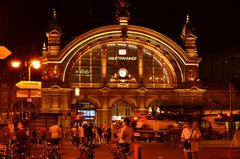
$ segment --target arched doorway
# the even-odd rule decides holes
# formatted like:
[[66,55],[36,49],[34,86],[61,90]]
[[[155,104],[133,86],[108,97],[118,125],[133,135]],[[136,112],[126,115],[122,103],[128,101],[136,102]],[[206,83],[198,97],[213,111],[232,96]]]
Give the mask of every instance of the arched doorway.
[[130,104],[127,102],[123,100],[119,101],[113,104],[112,109],[112,120],[115,121],[122,120],[120,119],[127,116],[131,116],[132,114],[132,108],[131,104]]
[[12,108],[12,112],[14,113],[14,119],[13,117],[14,122],[18,122],[20,120],[29,120],[33,118],[37,115],[37,109],[33,102],[32,101],[28,101],[28,100],[24,98],[20,98],[18,101],[18,102],[15,103]]
[[76,107],[77,107],[76,110],[80,116],[82,116],[83,123],[87,122],[88,121],[93,121],[94,123],[96,116],[96,110],[95,105],[90,102],[86,101],[79,101]]

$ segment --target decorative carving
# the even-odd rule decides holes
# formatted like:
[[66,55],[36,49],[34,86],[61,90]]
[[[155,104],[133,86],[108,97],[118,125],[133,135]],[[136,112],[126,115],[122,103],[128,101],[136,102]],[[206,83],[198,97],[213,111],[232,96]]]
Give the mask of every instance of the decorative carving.
[[50,80],[59,79],[61,74],[61,73],[60,69],[58,65],[48,65],[47,67],[43,72],[42,79],[45,80]]
[[106,58],[107,56],[107,49],[103,48],[102,50],[101,48],[101,54],[103,58]]
[[129,17],[130,15],[128,11],[129,3],[128,4],[127,0],[118,0],[118,3],[116,3],[117,10],[116,15],[117,19],[119,17]]

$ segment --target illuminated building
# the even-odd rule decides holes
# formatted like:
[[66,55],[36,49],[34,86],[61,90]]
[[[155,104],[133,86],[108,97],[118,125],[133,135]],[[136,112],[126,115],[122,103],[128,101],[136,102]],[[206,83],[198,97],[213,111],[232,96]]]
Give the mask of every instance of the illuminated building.
[[[167,106],[180,106],[176,113],[184,113],[184,105],[190,105],[195,106],[194,111],[201,111],[201,105],[204,90],[199,88],[198,69],[198,65],[201,60],[197,55],[196,42],[197,37],[193,33],[193,28],[190,23],[188,15],[181,37],[184,46],[182,48],[167,37],[153,30],[139,26],[129,25],[128,22],[130,15],[126,7],[119,7],[116,16],[118,24],[96,28],[77,37],[61,50],[61,38],[62,33],[60,26],[57,22],[56,13],[54,10],[54,15],[47,34],[48,41],[43,48],[43,69],[42,80],[43,84],[42,93],[42,102],[41,111],[46,112],[69,119],[75,113],[76,101],[78,101],[77,110],[85,115],[85,120],[94,120],[96,124],[107,122],[136,114],[146,113],[149,107],[153,107],[153,110],[160,106],[164,112]],[[77,99],[74,93],[74,88],[80,88],[80,93]]]
[[[84,116],[84,120],[94,120],[95,124],[100,125],[106,121],[110,123],[113,120],[118,120],[125,116],[129,116],[148,112],[149,108],[151,107],[152,112],[169,113],[194,113],[198,114],[205,113],[205,109],[211,112],[211,107],[220,105],[216,101],[222,101],[226,106],[231,98],[233,105],[240,104],[236,102],[238,98],[233,92],[230,99],[229,89],[218,90],[209,88],[201,85],[201,78],[199,78],[199,63],[202,61],[197,52],[196,43],[197,38],[194,34],[194,29],[190,22],[189,16],[187,14],[186,22],[183,27],[181,36],[182,44],[178,44],[166,36],[148,28],[129,24],[130,15],[126,4],[125,7],[119,7],[116,16],[117,24],[96,28],[80,35],[71,41],[63,49],[61,43],[62,30],[57,18],[57,14],[55,9],[46,35],[47,41],[43,43],[42,54],[42,87],[41,98],[34,98],[31,104],[31,108],[24,107],[24,111],[35,113],[31,118],[30,125],[38,127],[51,125],[54,120],[58,119],[60,123],[67,127],[71,127],[71,122],[77,111]],[[5,85],[1,85],[1,103],[8,112],[17,112],[19,101],[16,97],[15,90]],[[79,88],[79,95],[75,95],[75,88]],[[25,99],[22,104],[27,105]]]

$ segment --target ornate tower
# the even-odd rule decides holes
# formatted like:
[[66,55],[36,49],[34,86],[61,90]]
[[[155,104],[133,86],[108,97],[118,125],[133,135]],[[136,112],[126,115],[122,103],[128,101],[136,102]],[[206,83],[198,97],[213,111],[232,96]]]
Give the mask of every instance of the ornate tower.
[[128,12],[129,2],[128,4],[127,0],[118,0],[118,3],[116,3],[116,9],[117,7],[116,15],[116,19],[122,27],[122,37],[124,41],[127,37],[127,28],[128,22],[130,18],[130,13]]
[[118,3],[116,3],[117,10],[116,14],[116,18],[120,25],[127,25],[130,18],[130,15],[128,11],[129,3],[128,4],[127,0],[118,0]]
[[190,19],[189,15],[187,15],[186,20],[186,22],[182,30],[181,39],[184,45],[184,48],[188,55],[192,58],[196,58],[198,55],[197,56],[196,41],[197,37],[194,34],[195,29],[191,23],[190,24]]
[[46,35],[48,40],[47,49],[47,56],[51,56],[58,55],[59,51],[60,53],[61,46],[60,48],[61,39],[62,31],[61,33],[61,28],[59,24],[57,18],[56,11],[57,10],[53,9],[53,17],[51,21],[50,22],[48,30],[46,33]]
[[[187,15],[186,20],[186,22],[182,30],[181,37],[181,41],[182,39],[184,49],[189,57],[192,61],[196,61],[197,63],[198,64],[201,60],[202,59],[198,57],[196,45],[196,41],[197,37],[194,34],[195,29],[191,23],[190,24],[190,19],[189,15]],[[186,66],[185,78],[186,82],[194,83],[194,85],[199,82],[198,75],[198,67],[197,65],[194,65],[190,66]]]
[[61,68],[59,64],[53,64],[47,63],[48,60],[57,57],[61,50],[61,34],[62,36],[61,28],[59,24],[57,18],[56,11],[57,10],[53,9],[53,17],[50,22],[48,29],[46,33],[47,41],[47,43],[43,42],[42,53],[43,58],[42,65],[42,80],[47,81],[53,81],[60,80],[60,78]]

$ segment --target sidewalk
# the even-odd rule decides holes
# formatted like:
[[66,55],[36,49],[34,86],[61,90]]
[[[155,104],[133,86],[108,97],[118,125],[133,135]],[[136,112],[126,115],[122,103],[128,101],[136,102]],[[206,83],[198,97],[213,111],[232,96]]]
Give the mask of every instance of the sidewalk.
[[240,147],[240,145],[236,146],[232,146],[231,143],[233,141],[229,140],[202,140],[200,143],[200,147]]

